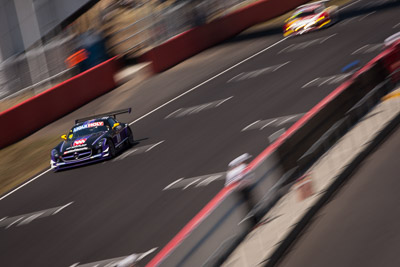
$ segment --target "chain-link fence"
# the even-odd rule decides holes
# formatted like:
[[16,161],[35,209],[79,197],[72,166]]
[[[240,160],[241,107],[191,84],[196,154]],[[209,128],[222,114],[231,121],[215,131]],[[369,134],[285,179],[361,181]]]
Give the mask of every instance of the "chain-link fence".
[[9,99],[24,94],[34,95],[70,77],[74,74],[73,68],[68,68],[65,61],[74,49],[76,45],[73,36],[65,33],[63,33],[44,44],[37,45],[26,52],[18,55],[13,56],[7,59],[0,64],[0,99]]
[[[98,12],[91,12],[79,26],[79,19],[73,23],[67,28],[48,41],[44,41],[25,52],[11,57],[0,63],[0,100],[5,100],[23,96],[29,97],[41,92],[71,77],[77,73],[94,65],[89,65],[83,69],[71,68],[66,62],[69,56],[86,45],[89,39],[93,39],[93,32],[101,32],[101,39],[105,41],[107,51],[111,56],[118,55],[126,55],[135,57],[177,35],[197,26],[202,25],[228,13],[236,6],[256,1],[254,0],[162,0],[124,1],[102,0],[108,2],[97,6]],[[99,51],[88,51],[91,56]],[[108,58],[104,56],[94,62]]]

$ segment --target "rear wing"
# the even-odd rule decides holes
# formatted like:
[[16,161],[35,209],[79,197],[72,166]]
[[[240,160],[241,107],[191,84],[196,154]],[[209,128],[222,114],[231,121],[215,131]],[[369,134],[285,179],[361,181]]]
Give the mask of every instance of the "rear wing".
[[113,116],[115,119],[116,117],[116,115],[127,113],[131,113],[131,108],[126,108],[128,109],[124,109],[110,112],[101,114],[99,114],[87,117],[78,119],[75,120],[75,124],[87,121],[91,119],[95,119],[104,117]]

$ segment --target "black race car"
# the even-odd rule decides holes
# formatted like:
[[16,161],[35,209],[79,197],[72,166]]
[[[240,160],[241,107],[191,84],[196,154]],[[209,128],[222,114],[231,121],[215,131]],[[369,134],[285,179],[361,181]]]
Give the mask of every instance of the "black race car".
[[83,165],[89,163],[115,157],[116,153],[126,147],[132,146],[135,143],[132,131],[127,123],[117,122],[116,115],[131,112],[131,108],[127,109],[102,114],[96,115],[76,120],[75,125],[68,134],[60,137],[64,140],[51,151],[51,167],[56,170]]

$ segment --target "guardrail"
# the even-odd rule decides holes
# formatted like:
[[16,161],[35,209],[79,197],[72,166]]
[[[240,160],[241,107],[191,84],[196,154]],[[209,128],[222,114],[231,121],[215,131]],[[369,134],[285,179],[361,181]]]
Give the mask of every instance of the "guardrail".
[[[219,266],[251,230],[257,226],[253,223],[266,214],[295,179],[299,177],[322,152],[330,147],[337,140],[338,136],[359,120],[366,111],[374,105],[383,94],[392,88],[394,84],[400,80],[400,40],[394,43],[316,105],[272,144],[268,147],[248,165],[246,177],[255,181],[249,189],[251,193],[253,207],[249,210],[245,199],[239,193],[240,184],[236,183],[224,189],[196,216],[151,260],[147,266]],[[253,217],[257,220],[248,220]]]

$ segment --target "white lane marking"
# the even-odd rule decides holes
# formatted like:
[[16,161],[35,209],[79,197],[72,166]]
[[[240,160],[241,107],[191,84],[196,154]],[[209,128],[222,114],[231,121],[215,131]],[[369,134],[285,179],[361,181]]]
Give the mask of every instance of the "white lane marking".
[[62,210],[74,203],[75,202],[71,202],[59,208],[55,211],[54,210],[53,215],[57,214],[58,213]]
[[272,134],[268,137],[270,143],[272,143],[280,136],[286,131],[285,128],[283,128],[279,130]]
[[367,45],[365,45],[359,48],[350,54],[353,55],[358,53],[367,47],[369,46]]
[[149,151],[158,145],[164,142],[166,140],[162,140],[164,141],[161,141],[153,145],[144,152],[147,152]]
[[[284,37],[284,38],[276,42],[248,57],[230,67],[199,84],[184,92],[168,101],[154,109],[141,116],[135,120],[129,123],[129,125],[135,124],[145,118],[169,104],[177,100],[193,91],[215,79],[224,74],[250,60],[255,57],[276,46],[289,38],[290,37]],[[51,170],[50,168],[39,174],[33,178],[27,181],[8,193],[0,197],[0,201],[15,192],[42,176]]]
[[19,218],[14,221],[7,226],[6,229],[10,228],[10,227],[24,218],[23,216]]
[[305,113],[298,113],[300,114],[296,114],[285,116],[269,119],[263,120],[259,120],[253,123],[242,129],[242,133],[243,131],[252,130],[256,130],[256,129],[260,130],[264,130],[266,127],[271,126],[276,127],[280,127],[281,125],[296,121],[303,116],[304,116]]
[[115,258],[105,260],[97,261],[97,262],[82,264],[81,266],[80,262],[74,264],[69,267],[113,267],[122,266],[120,267],[136,266],[137,263],[144,259],[144,258],[158,249],[158,247],[155,247],[143,253],[134,253],[126,256]]
[[195,179],[195,180],[191,182],[182,189],[183,190],[187,189],[190,185],[194,184],[200,180],[200,178],[199,178]]
[[280,54],[293,47],[294,46],[296,45],[294,44],[290,44],[290,45],[283,49],[278,52],[278,54]]
[[359,20],[360,21],[364,20],[364,19],[373,14],[377,12],[376,11],[372,11],[374,12],[371,12],[361,17]]
[[153,248],[146,252],[140,254],[140,257],[139,255],[138,260],[141,260],[148,255],[152,253],[156,250],[158,249],[158,247],[154,247],[156,248]]
[[193,185],[196,185],[193,187],[200,187],[207,186],[211,183],[218,180],[225,179],[226,173],[227,172],[221,172],[219,173],[209,174],[195,177],[187,178],[188,179],[181,178],[173,182],[164,188],[163,191],[168,190],[180,188],[182,188],[182,190],[186,190],[188,188]]
[[393,25],[393,29],[394,29],[400,26],[400,23],[396,24],[394,27]]
[[301,88],[304,88],[315,82],[319,79],[321,78],[316,78],[311,81],[302,86]]
[[345,6],[338,9],[340,11],[349,7],[361,1],[362,0],[359,0],[355,1]]
[[32,182],[39,178],[50,171],[51,171],[51,168],[50,168],[36,176],[22,184],[16,188],[4,195],[0,197],[0,201],[4,199],[13,193],[27,185]]
[[162,191],[167,190],[184,179],[185,178],[180,178],[175,181],[171,183],[163,189],[164,190]]
[[289,121],[296,117],[298,115],[292,115],[294,116],[290,116],[286,119],[278,123],[278,126],[282,126],[280,125],[284,124]]
[[346,25],[356,18],[357,17],[354,17],[347,19],[339,23],[340,26],[345,26]]
[[267,67],[248,72],[243,72],[238,75],[235,76],[227,81],[227,83],[233,82],[237,82],[254,78],[259,77],[259,76],[274,72],[281,68],[291,62],[289,61],[286,62],[278,65],[276,65]]
[[229,80],[228,79],[228,83],[229,83],[238,78],[239,77],[240,77],[245,74],[243,72],[235,76]]
[[261,127],[260,130],[262,130],[268,126],[276,122],[277,120],[278,119],[274,119],[272,120]]
[[34,212],[28,214],[20,215],[12,217],[6,217],[1,220],[0,221],[0,228],[4,227],[7,229],[14,225],[18,222],[17,226],[20,226],[25,225],[31,222],[36,219],[43,218],[55,215],[73,203],[74,202],[71,202],[67,204],[62,206],[48,209],[40,211]]
[[241,130],[241,132],[245,131],[251,127],[261,121],[259,120],[258,120],[254,122],[245,127]]
[[321,86],[326,84],[330,85],[337,84],[341,82],[353,74],[355,72],[348,72],[346,73],[335,75],[324,77],[319,77],[307,83],[300,88],[303,88],[315,86],[321,87]]
[[119,156],[113,159],[112,162],[114,162],[122,160],[130,156],[138,155],[139,154],[148,152],[160,144],[166,141],[164,140],[155,144],[151,144],[139,147],[136,147],[125,152]]
[[181,94],[175,97],[154,109],[135,120],[128,124],[130,125],[134,124],[162,108],[167,105],[186,95],[204,85],[233,69],[268,50],[276,46],[289,38],[290,37],[284,37],[284,38],[263,49],[256,53],[239,62],[225,70],[217,74],[203,82],[195,86]]
[[223,176],[221,175],[213,175],[205,179],[196,185],[196,187],[202,186],[206,186],[210,184],[212,182],[216,180],[221,177]]
[[230,96],[232,97],[229,97],[225,99],[220,101],[216,106],[217,107],[221,105],[225,102],[233,98],[235,96]]
[[330,36],[318,38],[313,40],[299,43],[290,45],[287,47],[279,51],[278,54],[280,54],[284,52],[286,53],[295,51],[299,50],[304,49],[311,46],[321,44],[328,40],[338,34],[336,33],[335,33],[331,35]]
[[292,61],[288,61],[284,63],[275,68],[273,71],[274,72],[281,68],[282,67],[290,63]]
[[178,118],[183,117],[189,115],[200,113],[201,111],[210,109],[218,107],[224,103],[225,102],[233,98],[233,96],[228,97],[228,98],[211,102],[191,107],[184,108],[180,108],[179,111],[175,111],[170,114],[163,119],[175,118]]
[[321,83],[317,86],[319,87],[327,83],[336,78],[336,76],[331,76],[333,77],[330,77],[326,79]]
[[181,108],[178,109],[167,116],[165,117],[168,118],[172,116],[172,115],[180,111],[181,110],[183,109]]
[[128,151],[123,154],[118,158],[123,159],[125,158],[133,153],[136,153],[134,152],[138,151],[138,149],[135,149]]
[[30,216],[19,223],[18,224],[17,226],[21,226],[27,224],[28,224],[37,218],[39,218],[42,214],[43,216],[44,212],[40,213],[37,213]]

